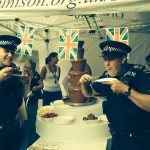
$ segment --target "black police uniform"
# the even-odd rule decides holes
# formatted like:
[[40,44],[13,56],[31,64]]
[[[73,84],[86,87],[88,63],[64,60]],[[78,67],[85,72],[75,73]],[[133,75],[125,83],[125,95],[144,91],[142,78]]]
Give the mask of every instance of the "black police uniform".
[[[18,114],[18,110],[22,103],[23,89],[23,85],[19,79],[19,78],[13,76],[7,80],[3,81],[0,82],[0,150],[19,150],[20,145],[21,141],[21,135],[20,124],[19,120],[16,119],[16,115]],[[16,48],[19,43],[20,45],[21,40],[18,38],[14,36],[4,35],[0,35],[0,47],[2,47],[7,50],[14,51],[15,51]],[[0,67],[0,71],[1,70],[5,67]]]
[[[107,116],[109,123],[110,131],[112,134],[112,145],[111,150],[142,150],[146,150],[150,149],[150,112],[147,112],[143,110],[133,103],[128,97],[123,94],[117,94],[115,93],[111,90],[109,85],[106,85],[96,82],[91,86],[102,96],[106,96],[107,100],[103,102],[103,108],[104,112]],[[116,78],[138,92],[145,94],[150,94],[150,74],[144,67],[140,65],[126,64],[124,71],[119,74],[119,75],[114,78]],[[100,78],[103,78],[110,77],[107,72],[106,70]]]
[[[93,87],[97,92],[102,93],[99,95],[104,96],[106,96],[108,100],[103,102],[103,109],[106,114],[109,121],[110,131],[114,134],[112,144],[116,145],[112,145],[112,150],[113,150],[113,148],[116,150],[129,150],[133,148],[137,148],[136,150],[146,150],[150,149],[150,113],[143,110],[137,106],[126,96],[122,94],[117,94],[112,91],[109,86],[98,83],[93,83]],[[128,85],[132,88],[141,93],[150,94],[150,84],[150,79],[148,74],[149,73],[144,70],[138,69],[141,67],[137,65],[128,65],[128,66],[124,72],[118,76],[114,77]],[[110,76],[106,73],[108,72],[104,72],[102,76],[99,78],[105,78]],[[130,145],[124,145],[124,140],[129,144]],[[115,149],[113,146],[118,146],[119,143],[119,147],[115,147]],[[128,146],[130,147],[125,147]],[[145,145],[145,149],[144,148]]]
[[[0,149],[3,150],[17,150],[20,145],[21,139],[21,134],[20,125],[19,121],[15,119],[16,116],[18,112],[18,108],[20,107],[22,103],[23,89],[22,83],[20,82],[18,78],[14,77],[11,77],[11,78],[5,81],[0,82]],[[0,69],[1,71],[1,67]]]

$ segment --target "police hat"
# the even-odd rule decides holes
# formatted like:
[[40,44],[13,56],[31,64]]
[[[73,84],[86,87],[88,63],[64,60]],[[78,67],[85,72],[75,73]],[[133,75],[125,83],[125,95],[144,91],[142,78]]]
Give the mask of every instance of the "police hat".
[[0,47],[1,47],[8,50],[14,51],[18,48],[17,47],[21,42],[21,41],[18,37],[10,35],[0,35]]
[[102,56],[100,57],[102,57],[113,60],[113,59],[120,58],[123,56],[124,56],[131,52],[131,47],[123,43],[116,41],[105,41],[101,43],[100,44],[99,46],[102,51]]

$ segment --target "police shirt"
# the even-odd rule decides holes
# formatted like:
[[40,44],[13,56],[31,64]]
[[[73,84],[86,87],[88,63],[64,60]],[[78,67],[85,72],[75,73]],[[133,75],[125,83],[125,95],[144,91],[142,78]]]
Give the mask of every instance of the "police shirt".
[[[12,77],[8,79],[8,80],[0,82],[0,124],[4,123],[5,122],[13,120],[18,112],[18,108],[21,106],[22,102],[23,90],[23,86],[18,77]],[[2,69],[1,67],[0,70]]]
[[[95,91],[99,92],[101,96],[106,96],[107,100],[103,102],[103,109],[106,114],[110,124],[110,127],[115,130],[120,131],[133,132],[139,130],[137,131],[144,130],[149,130],[150,132],[150,113],[143,110],[136,105],[126,96],[122,94],[117,94],[115,93],[111,90],[109,85],[104,85],[100,83],[95,83],[92,85],[95,90]],[[139,65],[134,65],[130,64],[123,73],[118,76],[114,77],[126,84],[130,86],[130,87],[138,92],[145,94],[150,94],[150,72],[147,71],[143,66]],[[109,77],[108,73],[104,72],[102,76],[100,76],[100,78],[104,78]]]

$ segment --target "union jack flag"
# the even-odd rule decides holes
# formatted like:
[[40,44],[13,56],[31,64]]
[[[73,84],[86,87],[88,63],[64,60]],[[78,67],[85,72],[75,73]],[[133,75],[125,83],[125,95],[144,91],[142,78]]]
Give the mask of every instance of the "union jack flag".
[[118,41],[124,43],[128,45],[129,43],[129,36],[128,27],[117,27],[115,28],[107,28],[106,31],[106,40],[109,41]]
[[60,30],[59,37],[59,42],[58,55],[59,59],[73,60],[77,60],[78,47],[79,31],[78,29],[63,29],[65,30]]
[[35,29],[32,27],[24,26],[22,25],[18,27],[17,38],[18,36],[21,40],[21,44],[19,45],[18,46],[16,53],[21,54],[21,56],[25,55],[32,56],[32,51],[34,36]]

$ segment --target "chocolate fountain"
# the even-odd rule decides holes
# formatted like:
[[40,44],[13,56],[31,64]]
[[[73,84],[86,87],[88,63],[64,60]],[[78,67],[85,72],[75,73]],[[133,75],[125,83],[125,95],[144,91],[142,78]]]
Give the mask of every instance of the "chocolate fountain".
[[84,41],[79,41],[78,46],[78,51],[77,60],[71,61],[72,65],[72,68],[69,74],[70,76],[71,87],[69,89],[69,98],[68,102],[73,103],[85,103],[87,98],[82,94],[81,87],[81,83],[80,85],[79,80],[84,73],[85,66],[86,62],[86,59],[83,58],[84,54],[84,49],[83,47]]

